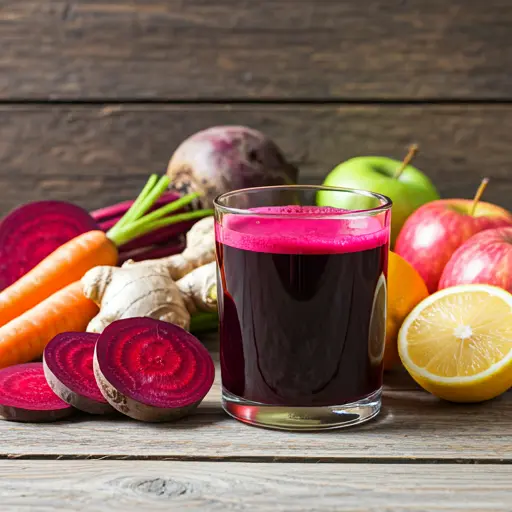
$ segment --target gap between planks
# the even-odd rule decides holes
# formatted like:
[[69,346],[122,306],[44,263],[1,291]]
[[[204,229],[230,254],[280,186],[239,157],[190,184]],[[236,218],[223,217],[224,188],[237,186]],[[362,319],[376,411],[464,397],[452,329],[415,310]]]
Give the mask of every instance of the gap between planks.
[[443,465],[512,465],[512,458],[493,459],[487,458],[468,458],[404,457],[345,457],[347,458],[309,456],[305,457],[291,456],[192,456],[185,455],[169,456],[158,456],[102,454],[89,455],[85,454],[67,454],[63,455],[49,454],[0,454],[0,461],[5,460],[77,461],[84,460],[129,461],[145,461],[162,462],[171,461],[194,462],[239,463],[253,463],[257,464],[274,463],[285,464],[289,463],[312,464],[338,464],[405,465],[409,464],[420,465],[428,464]]
[[141,107],[148,106],[179,106],[184,107],[205,106],[222,106],[235,105],[240,107],[262,106],[284,106],[288,107],[313,106],[384,106],[429,106],[508,106],[512,105],[512,99],[479,98],[473,99],[456,99],[424,98],[420,99],[408,98],[395,99],[391,98],[372,98],[364,99],[347,97],[342,99],[328,98],[319,99],[301,98],[289,98],[281,97],[261,99],[257,98],[245,98],[241,99],[228,97],[218,98],[177,99],[155,98],[140,99],[132,97],[114,98],[98,97],[94,98],[60,99],[0,99],[0,106],[21,107],[32,106],[39,107],[66,106],[70,107],[77,106],[137,106]]

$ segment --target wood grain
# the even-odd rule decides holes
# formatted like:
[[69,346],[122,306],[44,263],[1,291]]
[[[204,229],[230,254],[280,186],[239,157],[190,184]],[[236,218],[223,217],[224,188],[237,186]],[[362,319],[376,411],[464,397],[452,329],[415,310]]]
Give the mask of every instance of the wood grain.
[[261,105],[190,105],[177,106],[159,105],[51,106],[0,106],[0,181],[1,193],[0,214],[25,201],[49,198],[72,200],[88,208],[100,207],[119,199],[134,198],[150,172],[164,172],[169,158],[179,143],[192,133],[215,124],[245,124],[260,129],[276,140],[290,160],[300,166],[302,182],[317,183],[338,163],[355,155],[376,154],[401,158],[412,141],[419,143],[421,151],[415,164],[433,179],[444,196],[472,197],[482,176],[491,176],[491,182],[485,194],[486,200],[512,208],[512,105],[476,106],[413,106]]
[[0,466],[0,497],[3,510],[57,511],[84,510],[92,512],[127,512],[144,510],[165,511],[223,511],[228,510],[270,512],[316,511],[320,512],[393,510],[398,511],[510,511],[512,466],[436,465],[282,464],[159,462],[100,461],[1,461]]
[[508,0],[409,0],[365,0],[356,2],[325,0],[242,0],[121,0],[57,0],[37,1],[1,0],[0,21],[2,52],[0,63],[0,99],[188,99],[360,99],[510,99],[512,88],[512,11]]
[[[84,415],[46,426],[0,422],[0,457],[101,458],[174,459],[260,461],[356,461],[385,462],[391,460],[422,461],[449,460],[512,462],[512,434],[509,427],[512,417],[512,392],[493,401],[478,405],[456,405],[443,402],[420,390],[405,373],[387,374],[384,395],[384,410],[377,420],[352,429],[319,433],[296,433],[271,431],[248,426],[229,418],[222,410],[220,404],[220,375],[217,351],[213,355],[216,365],[216,380],[212,389],[195,414],[175,423],[161,424],[146,424],[120,417],[108,419]],[[209,342],[208,347],[213,351],[216,344]]]

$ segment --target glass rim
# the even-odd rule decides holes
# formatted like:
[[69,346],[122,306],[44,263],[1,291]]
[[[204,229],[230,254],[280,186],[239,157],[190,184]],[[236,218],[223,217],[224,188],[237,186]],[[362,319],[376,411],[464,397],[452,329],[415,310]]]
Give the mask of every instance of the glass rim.
[[[213,204],[216,212],[218,210],[224,213],[230,213],[238,215],[245,215],[258,216],[272,218],[280,218],[285,215],[289,218],[306,218],[336,219],[366,215],[375,215],[390,210],[392,206],[392,200],[385,195],[367,190],[342,187],[335,187],[323,185],[301,185],[279,185],[255,187],[243,188],[220,194],[214,199]],[[348,210],[345,212],[328,215],[303,214],[299,215],[278,213],[259,212],[249,209],[245,209],[232,207],[221,204],[220,201],[243,193],[259,192],[277,190],[300,190],[298,189],[337,192],[343,192],[355,195],[377,198],[383,203],[373,208],[368,208],[357,210]],[[275,205],[278,206],[287,206],[285,205]]]

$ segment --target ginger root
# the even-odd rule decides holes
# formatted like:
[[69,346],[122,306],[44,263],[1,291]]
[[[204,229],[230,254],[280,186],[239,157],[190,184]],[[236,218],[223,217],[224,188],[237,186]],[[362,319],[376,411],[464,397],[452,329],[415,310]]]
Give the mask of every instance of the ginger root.
[[172,323],[188,330],[190,325],[190,315],[180,290],[165,268],[159,266],[132,265],[120,268],[105,266],[96,267],[87,272],[82,279],[84,295],[94,301],[100,308],[100,312],[92,319],[87,328],[88,332],[100,333],[110,324],[116,320],[137,317],[148,317]]
[[197,268],[183,277],[176,283],[181,292],[188,310],[190,314],[195,314],[198,310],[209,312],[216,311],[217,307],[216,269],[216,261],[212,262]]
[[186,235],[186,248],[182,253],[158,259],[138,262],[127,261],[123,266],[155,266],[159,265],[165,267],[173,280],[177,281],[195,269],[208,263],[215,261],[215,240],[214,219],[213,215],[202,219],[195,223]]
[[165,321],[178,325],[188,330],[190,326],[190,316],[198,311],[214,311],[217,307],[214,217],[206,217],[196,223],[187,234],[187,248],[180,254],[158,259],[139,262],[126,261],[121,268],[104,266],[95,268],[86,273],[82,280],[84,294],[100,307],[100,312],[89,324],[87,332],[100,332],[111,323],[120,319],[139,317],[148,317]]

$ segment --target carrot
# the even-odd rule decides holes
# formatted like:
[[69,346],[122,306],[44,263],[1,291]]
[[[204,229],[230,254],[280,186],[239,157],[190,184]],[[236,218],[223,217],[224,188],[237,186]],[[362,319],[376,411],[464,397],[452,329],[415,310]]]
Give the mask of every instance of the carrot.
[[88,323],[98,312],[97,306],[83,295],[81,283],[78,281],[70,284],[47,298],[30,310],[0,328],[0,369],[11,365],[29,362],[41,356],[46,345],[53,337],[62,332],[73,331],[84,331]]
[[60,247],[43,260],[35,267],[17,281],[0,293],[0,327],[4,325],[32,308],[59,290],[71,283],[80,280],[89,269],[99,265],[115,265],[117,261],[117,251],[116,247],[103,232],[98,230],[85,233],[71,240]]
[[168,216],[168,214],[179,210],[197,198],[198,194],[189,194],[146,215],[153,205],[169,186],[169,180],[166,176],[158,180],[156,175],[152,175],[140,195],[120,221],[106,234],[102,231],[90,231],[71,240],[57,249],[12,285],[0,292],[0,328],[29,310],[69,284],[79,280],[89,270],[97,266],[113,266],[117,264],[118,258],[117,247],[143,235],[150,233],[156,229],[177,223],[212,215],[212,210],[200,210]]

